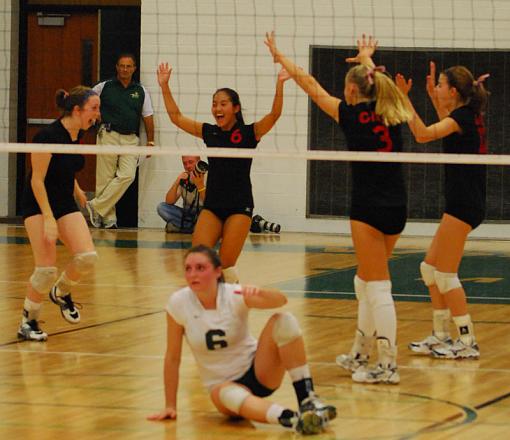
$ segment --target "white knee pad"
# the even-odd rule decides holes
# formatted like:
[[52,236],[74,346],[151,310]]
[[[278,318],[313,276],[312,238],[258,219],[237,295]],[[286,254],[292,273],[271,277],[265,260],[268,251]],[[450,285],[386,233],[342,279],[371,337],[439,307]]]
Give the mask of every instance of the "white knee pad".
[[356,297],[358,301],[362,301],[366,296],[365,297],[366,287],[366,282],[356,275],[355,274],[354,281],[354,289]]
[[278,316],[274,322],[272,334],[274,340],[278,347],[281,347],[289,343],[302,336],[302,333],[299,324],[297,320],[291,313],[287,312],[283,312],[278,314]]
[[435,285],[436,283],[435,276],[434,274],[436,269],[435,266],[433,266],[423,261],[420,265],[420,270],[423,282],[427,286]]
[[441,272],[436,270],[434,273],[435,279],[436,284],[440,293],[445,294],[453,289],[463,287],[458,277],[458,273],[451,273]]
[[34,290],[38,292],[43,294],[47,294],[52,287],[55,282],[57,278],[57,267],[35,267],[33,274],[30,278],[30,282]]
[[239,277],[235,266],[231,266],[222,270],[222,272],[224,279],[226,283],[235,284],[239,283]]
[[73,263],[76,270],[78,272],[81,274],[85,274],[89,272],[93,269],[98,257],[96,251],[78,253],[73,256]]
[[393,298],[391,294],[391,281],[387,280],[381,281],[371,281],[367,282],[366,287],[366,295],[372,309],[373,310],[381,306],[392,305],[394,304]]
[[251,394],[246,389],[240,386],[236,385],[229,385],[222,388],[219,393],[219,399],[222,404],[229,410],[236,414],[239,414],[240,409],[244,401]]

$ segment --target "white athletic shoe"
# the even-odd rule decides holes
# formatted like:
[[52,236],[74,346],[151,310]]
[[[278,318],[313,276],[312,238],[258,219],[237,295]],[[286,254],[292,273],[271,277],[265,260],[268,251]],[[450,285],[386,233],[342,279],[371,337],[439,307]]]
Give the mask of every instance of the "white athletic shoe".
[[100,214],[95,210],[90,201],[86,201],[86,208],[88,212],[91,225],[97,228],[101,227],[102,221]]
[[391,384],[397,384],[400,382],[400,378],[397,367],[396,365],[392,366],[384,367],[379,364],[373,368],[363,369],[359,369],[352,374],[352,378],[354,382],[361,383],[378,384],[376,383]]
[[432,348],[432,355],[437,358],[450,359],[458,359],[479,358],[480,354],[479,348],[475,341],[470,345],[465,345],[459,338],[454,343],[448,346],[442,347]]
[[70,293],[63,296],[57,295],[57,286],[53,286],[49,294],[49,297],[52,302],[60,307],[61,314],[63,318],[71,324],[75,324],[79,323],[81,318],[80,313],[78,309],[83,307],[82,305],[73,301]]
[[33,341],[45,341],[48,339],[48,335],[43,331],[39,328],[38,322],[34,319],[35,320],[26,321],[21,324],[18,330],[17,335],[18,339]]
[[432,354],[432,350],[436,348],[446,348],[452,345],[454,343],[450,337],[444,340],[439,339],[438,337],[433,334],[428,336],[424,340],[409,343],[408,347],[412,352],[420,354],[425,354],[427,355]]
[[349,371],[354,372],[361,368],[365,368],[368,366],[368,362],[369,356],[367,355],[363,355],[359,353],[349,353],[347,354],[341,354],[336,357],[336,364],[342,368]]

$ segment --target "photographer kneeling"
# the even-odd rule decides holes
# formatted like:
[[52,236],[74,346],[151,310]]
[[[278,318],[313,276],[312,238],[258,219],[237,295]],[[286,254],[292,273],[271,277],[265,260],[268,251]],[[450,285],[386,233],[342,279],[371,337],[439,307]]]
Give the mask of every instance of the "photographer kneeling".
[[[200,160],[200,156],[182,156],[182,161],[185,171],[179,175],[166,194],[165,202],[160,203],[157,208],[157,212],[166,223],[166,232],[189,233],[193,232],[196,222],[206,194],[205,177],[207,170],[207,163]],[[182,197],[183,203],[182,208],[174,204]]]

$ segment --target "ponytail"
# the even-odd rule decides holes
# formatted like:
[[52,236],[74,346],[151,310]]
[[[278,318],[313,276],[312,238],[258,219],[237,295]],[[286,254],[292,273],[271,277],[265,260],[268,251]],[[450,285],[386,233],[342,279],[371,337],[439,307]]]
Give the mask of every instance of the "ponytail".
[[382,117],[384,124],[388,126],[397,125],[411,120],[412,115],[406,104],[406,99],[402,92],[398,89],[391,78],[385,72],[384,67],[370,68],[365,65],[358,65],[351,68],[346,75],[345,81],[356,84],[361,95],[365,98],[376,101],[376,105],[375,112]]

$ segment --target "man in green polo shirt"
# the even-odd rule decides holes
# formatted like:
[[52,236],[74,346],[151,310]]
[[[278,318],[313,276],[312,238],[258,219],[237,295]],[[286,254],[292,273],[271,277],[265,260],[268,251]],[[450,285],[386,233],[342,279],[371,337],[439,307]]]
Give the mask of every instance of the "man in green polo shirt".
[[[102,122],[97,137],[97,145],[135,146],[139,145],[139,134],[140,118],[144,122],[148,146],[154,146],[154,131],[153,110],[151,100],[147,90],[144,86],[133,80],[133,75],[136,70],[136,60],[132,54],[121,54],[117,60],[116,67],[117,75],[113,78],[99,83],[92,88],[101,96],[101,114]],[[135,178],[138,158],[132,155],[98,155],[96,169],[96,187],[95,198],[86,203],[91,223],[94,227],[115,228],[117,223],[115,205],[128,188]]]

